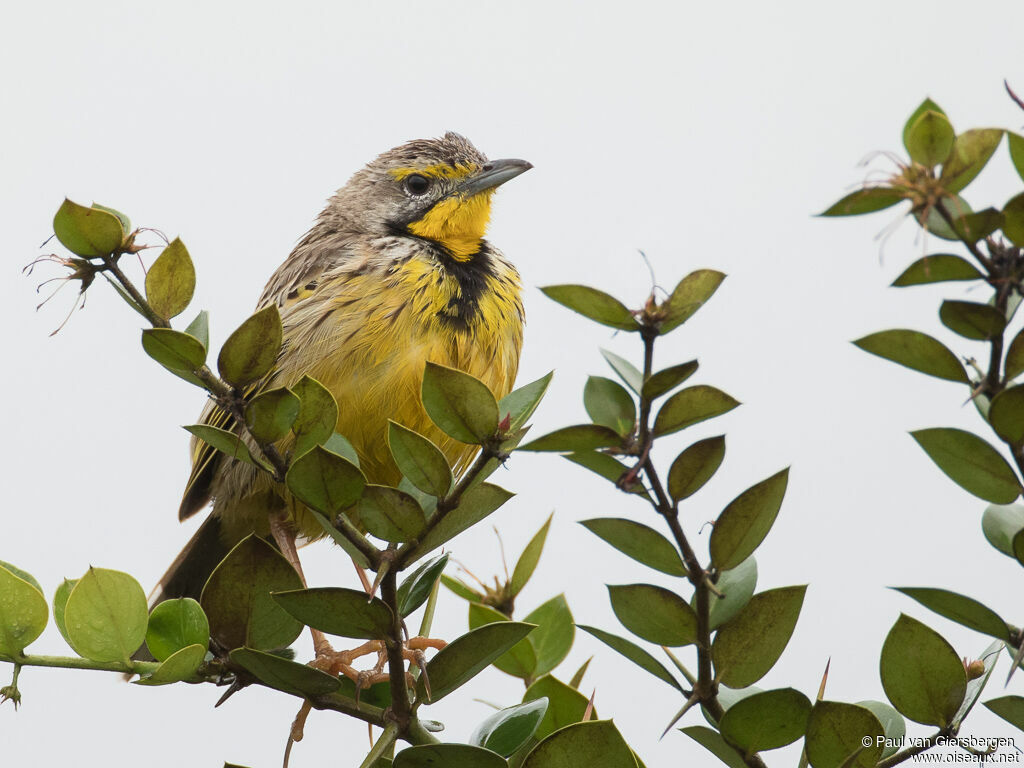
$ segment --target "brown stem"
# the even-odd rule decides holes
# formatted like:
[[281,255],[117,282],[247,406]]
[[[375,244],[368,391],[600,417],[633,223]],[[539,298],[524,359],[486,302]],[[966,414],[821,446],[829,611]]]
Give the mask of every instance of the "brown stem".
[[397,724],[400,736],[406,734],[412,715],[407,685],[405,665],[402,652],[404,639],[402,618],[398,608],[397,587],[397,573],[395,569],[389,569],[385,573],[381,583],[381,597],[391,610],[393,618],[388,634],[384,639],[387,656],[391,698],[391,719]]

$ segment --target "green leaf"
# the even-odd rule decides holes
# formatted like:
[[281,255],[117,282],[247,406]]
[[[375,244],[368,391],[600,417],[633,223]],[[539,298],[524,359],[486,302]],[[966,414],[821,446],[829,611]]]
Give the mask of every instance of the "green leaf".
[[991,505],[986,508],[982,518],[982,528],[984,536],[995,549],[1010,557],[1014,557],[1013,541],[1018,534],[1024,530],[1024,506],[1017,504],[1010,505]]
[[543,697],[533,701],[504,708],[487,718],[477,726],[469,740],[470,744],[488,749],[503,756],[508,757],[524,746],[537,729],[548,707],[548,700]]
[[894,587],[895,590],[904,594],[942,616],[974,630],[1008,642],[1010,641],[1010,631],[1005,622],[1000,616],[983,604],[971,598],[943,589],[923,587]]
[[578,452],[618,446],[622,441],[622,437],[614,430],[606,426],[594,424],[585,424],[566,427],[557,430],[521,446],[519,450],[532,451],[559,452]]
[[357,510],[359,518],[370,533],[383,540],[396,543],[402,543],[414,540],[421,534],[427,523],[424,513],[418,502],[410,495],[392,487],[368,484],[363,490],[362,496],[358,502]]
[[578,628],[590,634],[644,670],[681,692],[682,688],[669,671],[658,660],[645,650],[631,641],[594,627],[577,624]]
[[206,388],[203,382],[192,371],[204,366],[206,358],[206,349],[199,340],[186,333],[164,328],[149,328],[142,331],[142,345],[145,352],[153,359],[176,375],[198,386]]
[[324,587],[273,592],[272,597],[283,610],[303,624],[333,635],[361,639],[384,639],[388,634],[393,623],[393,616],[390,608],[380,599],[375,597],[368,599],[364,591],[338,587]]
[[1006,442],[1017,447],[1024,444],[1024,384],[1003,390],[991,400],[988,415],[988,420],[997,435]]
[[920,226],[933,236],[950,241],[959,241],[964,234],[962,221],[958,226],[959,231],[955,231],[947,222],[940,209],[945,211],[953,220],[955,225],[962,219],[971,214],[973,210],[966,200],[956,194],[948,198],[941,199],[935,204],[911,212]]
[[262,443],[274,443],[287,435],[299,414],[300,400],[295,394],[285,388],[276,388],[261,393],[255,397],[246,405],[245,416],[248,427],[255,438]]
[[428,598],[436,582],[441,575],[448,562],[449,554],[445,553],[423,563],[404,579],[397,589],[397,604],[401,617],[406,617],[422,605]]
[[1003,133],[1003,129],[972,129],[958,135],[955,140],[951,154],[944,164],[940,178],[945,189],[954,193],[961,191],[978,175],[988,162],[1001,140]]
[[553,371],[538,379],[513,391],[498,401],[499,418],[503,419],[507,416],[510,420],[509,431],[513,431],[525,425],[536,409],[546,392],[553,375]]
[[484,596],[468,587],[464,582],[449,576],[442,574],[440,578],[443,585],[456,595],[470,602],[480,602]]
[[[733,706],[735,703],[758,693],[762,693],[764,689],[754,686],[750,686],[740,689],[734,689],[724,685],[719,686],[718,700],[723,709],[723,713]],[[712,716],[705,706],[701,705],[701,712],[707,722],[715,728],[719,725],[717,720]]]
[[553,285],[540,288],[542,292],[549,298],[586,317],[600,324],[627,331],[638,331],[640,326],[629,309],[617,299],[599,290],[581,285]]
[[900,750],[898,744],[902,742],[906,732],[906,726],[903,717],[892,707],[886,703],[878,701],[861,701],[856,704],[872,712],[883,727],[886,743],[881,754],[881,758],[886,758]]
[[727,275],[707,268],[692,272],[683,278],[660,308],[664,315],[659,327],[659,333],[665,335],[684,323],[704,305],[716,291]]
[[904,192],[888,187],[865,187],[843,197],[819,215],[829,217],[859,215],[876,212],[891,207],[907,198]]
[[871,711],[859,705],[829,701],[817,701],[814,705],[807,724],[805,750],[812,768],[838,768],[849,755],[863,748],[849,768],[873,768],[881,757],[885,746],[883,726]]
[[1004,235],[1019,247],[1024,243],[1024,193],[1015,196],[1004,205],[1003,210],[1004,219],[1002,230]]
[[[582,451],[564,455],[564,458],[593,472],[618,486],[623,477],[630,471],[629,467],[619,460],[607,454],[594,451]],[[636,494],[648,500],[649,496],[640,478],[635,477],[628,488],[621,488],[621,490]]]
[[152,265],[146,275],[145,282],[146,300],[157,314],[166,319],[171,319],[185,310],[193,297],[196,281],[196,272],[188,251],[178,237],[171,241]]
[[576,723],[561,729],[544,740],[527,756],[521,768],[571,768],[581,766],[589,768],[632,768],[638,764],[630,749],[612,721],[594,721]]
[[[528,682],[534,678],[537,661],[536,651],[531,641],[532,632],[530,636],[525,637],[496,659],[492,664],[500,671]],[[493,607],[479,603],[470,603],[468,611],[469,629],[474,629],[497,622],[510,622],[510,618]]]
[[1016,475],[1004,458],[988,443],[972,433],[952,428],[934,428],[911,432],[912,436],[944,473],[965,490],[992,503],[1007,504],[1015,500],[1020,494],[1021,488]]
[[311,450],[293,461],[287,472],[285,480],[289,491],[305,504],[329,516],[349,507],[359,500],[366,486],[365,478],[359,469],[349,461],[319,446],[314,446]]
[[746,763],[740,753],[723,739],[718,731],[704,726],[691,726],[679,729],[685,734],[702,746],[714,755],[729,768],[746,768]]
[[952,151],[955,137],[951,123],[943,114],[931,110],[927,110],[918,116],[905,134],[905,143],[912,160],[929,168],[945,162]]
[[[72,580],[64,579],[55,592],[53,600],[53,611],[55,623],[60,633],[65,640],[70,646],[70,640],[69,640],[64,619],[64,613],[68,597],[78,581],[77,579]],[[0,563],[4,567],[11,569],[10,565],[6,563]]]
[[250,317],[228,337],[221,349],[218,358],[218,370],[226,382],[240,388],[261,378],[273,369],[281,348],[283,331],[279,312],[276,304],[271,303]]
[[516,597],[522,590],[532,576],[540,559],[544,546],[553,515],[552,513],[526,546],[517,561],[509,585],[509,592],[511,597]]
[[4,596],[0,603],[0,653],[10,656],[17,657],[21,655],[25,647],[38,638],[47,625],[49,611],[46,600],[37,582],[29,575],[4,562],[0,562],[0,595]]
[[391,453],[400,471],[417,489],[436,497],[442,497],[448,493],[452,485],[453,477],[448,463],[440,449],[424,436],[389,419],[388,443]]
[[654,569],[673,576],[684,577],[687,572],[674,545],[658,532],[647,526],[628,519],[618,518],[596,518],[579,522],[580,524],[624,554]]
[[930,336],[916,331],[901,329],[896,329],[875,333],[852,342],[865,351],[922,373],[958,383],[969,383],[969,379],[957,356],[940,342]]
[[[420,677],[417,687],[417,699],[435,703],[463,685],[482,671],[496,659],[525,637],[534,627],[526,623],[509,621],[489,624],[470,631],[451,642],[428,662],[425,676]],[[429,700],[426,695],[425,678],[430,678],[431,694]]]
[[296,437],[294,455],[300,457],[315,446],[324,444],[334,433],[337,426],[339,414],[337,402],[331,392],[318,381],[305,375],[300,381],[291,387],[291,391],[300,398],[300,408],[298,416],[292,426],[292,430]]
[[411,562],[422,557],[434,549],[441,546],[465,530],[480,522],[510,499],[513,494],[493,484],[482,483],[471,488],[462,495],[459,505],[448,513],[441,521],[427,532],[413,550],[414,554],[409,554],[404,562]]
[[94,202],[91,208],[98,210],[114,215],[119,221],[121,225],[123,235],[127,236],[132,230],[130,219],[127,215],[111,207],[106,206]]
[[444,743],[440,744],[429,744],[409,747],[397,753],[392,764],[393,768],[427,768],[435,766],[457,768],[507,768],[508,762],[492,751],[476,746],[454,743]]
[[1003,213],[995,208],[989,207],[981,211],[960,217],[955,220],[955,230],[960,239],[976,242],[990,235],[1004,225],[1005,217]]
[[154,686],[176,683],[191,678],[203,663],[207,652],[206,645],[194,644],[177,650],[161,663],[152,673],[145,675],[134,681],[134,684]]
[[681,390],[673,395],[663,404],[656,417],[653,432],[655,436],[662,436],[673,433],[692,425],[728,412],[741,403],[719,389],[706,385],[696,385]]
[[335,432],[323,443],[323,447],[327,450],[346,459],[358,468],[360,465],[358,455],[354,447],[344,436],[339,433]]
[[627,435],[634,429],[636,420],[636,407],[633,399],[625,389],[615,381],[602,377],[590,376],[584,388],[584,403],[588,414],[594,423],[608,427],[621,435]]
[[[588,705],[588,700],[583,694],[550,675],[544,675],[530,685],[522,697],[524,703],[544,698],[548,699],[548,708],[534,735],[536,740],[543,740],[556,731],[581,721]],[[596,719],[596,713],[591,715]]]
[[201,310],[185,330],[186,333],[198,339],[205,349],[209,349],[209,313],[205,310]]
[[1001,312],[989,305],[963,301],[944,300],[940,308],[940,319],[945,326],[959,335],[972,340],[989,340],[1000,335],[1006,326],[1006,319]]
[[1024,179],[1024,140],[1021,136],[1010,131],[1006,131],[1011,159],[1016,170],[1021,179]]
[[632,633],[645,640],[659,645],[674,646],[683,646],[697,642],[697,618],[692,608],[675,593],[663,588],[648,584],[627,585],[609,585],[608,590],[613,610],[620,622]]
[[1024,328],[1013,339],[1010,344],[1006,355],[1005,368],[1005,375],[1008,381],[1013,379],[1020,375],[1024,370]]
[[153,657],[159,661],[164,661],[177,652],[192,645],[199,645],[205,651],[209,644],[210,637],[209,622],[199,603],[191,598],[167,599],[158,604],[150,614],[145,638],[146,645]]
[[788,484],[788,467],[746,490],[728,504],[719,517],[712,531],[709,546],[712,563],[720,570],[727,570],[737,566],[754,552],[768,534],[779,512]]
[[1024,697],[1018,696],[1004,696],[994,699],[992,699],[984,703],[987,708],[995,714],[1018,729],[1024,731]]
[[942,282],[979,280],[984,277],[970,262],[958,256],[950,254],[933,254],[914,261],[892,284],[895,287],[904,287]]
[[950,723],[965,697],[967,679],[964,666],[954,649],[940,635],[921,623],[902,614],[885,639],[881,653],[880,670],[883,687],[888,698],[895,708],[907,718],[923,724],[944,727]]
[[605,349],[599,349],[602,355],[615,372],[630,389],[635,393],[639,395],[642,389],[643,377],[642,373],[629,361],[610,351]]
[[805,695],[791,688],[764,691],[742,699],[729,708],[721,718],[720,727],[722,738],[747,753],[775,749],[791,744],[805,734],[812,705]]
[[523,621],[536,625],[536,629],[525,639],[535,648],[537,662],[532,674],[533,677],[546,674],[558,666],[567,656],[572,646],[575,633],[575,626],[572,614],[563,593],[545,602],[525,616]]
[[245,444],[237,434],[219,428],[204,424],[187,425],[183,428],[214,448],[232,458],[254,466],[258,466],[257,462],[251,454]]
[[907,120],[903,128],[902,139],[905,147],[909,150],[909,146],[910,136],[914,125],[919,117],[929,111],[935,112],[945,117],[946,113],[933,101],[929,98],[925,98],[914,111]]
[[327,674],[310,666],[294,662],[276,655],[249,648],[238,648],[230,652],[231,661],[244,668],[265,684],[275,689],[297,696],[308,696],[329,694],[338,690],[340,683],[338,678]]
[[70,251],[79,256],[90,258],[106,256],[120,248],[125,237],[120,220],[114,215],[95,206],[89,208],[65,199],[55,216],[53,222],[54,231],[59,241]]
[[303,586],[299,575],[278,550],[262,539],[251,534],[234,547],[212,573],[202,592],[200,603],[209,620],[211,637],[226,649],[245,647],[261,650],[271,650],[286,647],[299,636],[303,626],[283,610],[271,595],[272,591],[298,589]]
[[446,434],[466,444],[481,444],[496,433],[498,425],[498,406],[492,393],[484,383],[470,375],[459,370],[427,362],[422,387],[422,398],[424,407],[431,420]]
[[712,655],[718,679],[724,684],[733,688],[744,688],[757,682],[775,665],[790,640],[802,607],[806,586],[794,586],[770,590],[754,595],[738,614],[719,629],[712,644]]
[[719,468],[724,458],[725,450],[725,436],[715,436],[697,442],[687,448],[677,456],[670,468],[667,481],[668,490],[674,501],[678,502],[691,496],[703,487]]
[[653,374],[642,384],[642,396],[652,400],[670,391],[685,381],[697,371],[699,364],[697,360],[687,362],[669,367]]
[[[714,587],[725,596],[719,597],[712,593],[709,597],[709,626],[713,630],[723,625],[739,613],[741,609],[747,605],[753,595],[757,581],[757,567],[755,559],[752,555],[733,569],[722,571]],[[695,598],[691,604],[695,604]]]
[[94,661],[128,663],[132,655],[142,644],[146,634],[148,615],[145,593],[135,579],[126,573],[105,569],[90,567],[69,594],[64,610],[64,621],[70,644],[79,655]]

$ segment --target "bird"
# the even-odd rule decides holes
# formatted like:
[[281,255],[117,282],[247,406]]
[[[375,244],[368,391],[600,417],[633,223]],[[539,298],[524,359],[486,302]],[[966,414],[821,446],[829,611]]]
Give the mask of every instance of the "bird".
[[[310,229],[266,283],[256,310],[275,304],[281,316],[284,340],[273,370],[260,382],[260,390],[292,386],[308,374],[331,391],[339,406],[336,430],[352,444],[369,483],[396,485],[402,477],[387,447],[389,418],[433,440],[456,471],[467,466],[477,449],[444,435],[428,418],[419,394],[427,361],[458,369],[481,379],[499,399],[511,390],[516,376],[523,339],[524,312],[519,274],[511,262],[485,238],[495,190],[533,166],[521,159],[488,160],[468,139],[450,131],[439,138],[413,140],[379,155],[358,171],[328,201]],[[196,515],[212,501],[212,510],[158,584],[150,602],[182,597],[199,598],[209,575],[235,544],[251,533],[267,537],[272,519],[282,521],[290,541],[322,538],[324,532],[307,509],[269,476],[193,437],[191,445],[192,468],[179,509],[180,521]],[[240,432],[232,416],[210,400],[201,414],[201,423]],[[278,445],[287,453],[288,439]]]

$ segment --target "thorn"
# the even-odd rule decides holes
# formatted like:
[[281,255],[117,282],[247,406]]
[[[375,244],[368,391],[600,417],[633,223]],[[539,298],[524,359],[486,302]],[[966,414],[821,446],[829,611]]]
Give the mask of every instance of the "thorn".
[[244,683],[237,679],[230,685],[230,687],[218,700],[213,707],[216,708],[220,706],[236,693],[248,685],[248,683]]
[[588,703],[582,718],[582,722],[586,722],[590,720],[593,714],[594,708],[594,701],[596,694],[596,687],[592,692],[591,696],[588,701]]
[[831,657],[828,658],[818,691],[817,700],[819,701],[823,700],[831,662]]
[[1024,111],[1024,101],[1019,97],[1015,93],[1011,88],[1007,80],[1004,79],[1004,86],[1007,92],[1011,98],[1017,105],[1019,107]]
[[683,707],[677,713],[668,724],[659,738],[659,740],[665,736],[668,732],[699,700],[699,696],[695,691],[687,700]]

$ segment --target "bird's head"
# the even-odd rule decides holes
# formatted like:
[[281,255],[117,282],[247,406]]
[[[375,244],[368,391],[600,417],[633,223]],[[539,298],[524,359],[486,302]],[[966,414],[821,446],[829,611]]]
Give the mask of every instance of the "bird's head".
[[358,172],[333,198],[329,209],[352,226],[378,234],[398,233],[424,238],[443,246],[454,259],[468,262],[480,249],[490,215],[491,198],[497,187],[532,167],[527,161],[512,159],[490,161],[461,135],[450,132],[437,139],[416,140],[385,152]]

